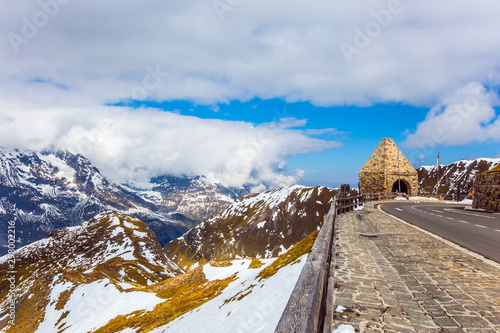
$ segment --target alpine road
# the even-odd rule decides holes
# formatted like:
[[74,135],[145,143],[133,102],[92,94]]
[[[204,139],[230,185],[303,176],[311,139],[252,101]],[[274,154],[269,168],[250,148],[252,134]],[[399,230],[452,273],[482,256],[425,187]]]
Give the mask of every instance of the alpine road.
[[500,264],[500,214],[494,214],[485,212],[466,210],[464,205],[440,203],[416,202],[396,202],[381,204],[380,209],[409,223],[428,231],[496,262]]

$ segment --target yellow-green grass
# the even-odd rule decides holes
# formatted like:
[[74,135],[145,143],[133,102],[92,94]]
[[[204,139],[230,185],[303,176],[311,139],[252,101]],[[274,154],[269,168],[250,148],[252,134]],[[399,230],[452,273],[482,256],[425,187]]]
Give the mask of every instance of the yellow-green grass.
[[227,267],[232,266],[233,263],[230,261],[210,261],[210,266],[215,267]]
[[310,252],[316,238],[318,234],[318,231],[315,231],[301,241],[296,244],[289,250],[285,253],[278,257],[272,264],[265,268],[260,272],[258,276],[260,281],[269,278],[275,274],[283,267],[294,262],[303,255]]
[[[184,274],[154,285],[147,291],[155,291],[158,297],[165,298],[165,302],[159,304],[151,311],[136,311],[130,314],[116,317],[106,325],[94,332],[97,333],[108,333],[121,331],[127,328],[133,328],[140,332],[148,332],[158,327],[165,325],[179,317],[209,301],[219,295],[228,285],[228,284],[236,279],[236,274],[223,280],[208,281],[204,276],[202,268],[199,267]],[[150,288],[145,287],[144,291]]]
[[265,264],[262,262],[257,258],[253,258],[252,257],[251,262],[249,266],[249,269],[257,269],[263,266]]

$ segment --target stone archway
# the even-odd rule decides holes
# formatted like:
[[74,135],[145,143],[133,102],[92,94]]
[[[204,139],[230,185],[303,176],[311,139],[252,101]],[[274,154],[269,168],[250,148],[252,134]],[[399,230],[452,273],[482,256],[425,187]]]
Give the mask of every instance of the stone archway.
[[402,179],[400,180],[396,180],[392,187],[392,192],[399,192],[399,189],[401,189],[401,193],[405,193],[409,195],[411,194],[410,191],[410,186],[408,182],[406,180]]

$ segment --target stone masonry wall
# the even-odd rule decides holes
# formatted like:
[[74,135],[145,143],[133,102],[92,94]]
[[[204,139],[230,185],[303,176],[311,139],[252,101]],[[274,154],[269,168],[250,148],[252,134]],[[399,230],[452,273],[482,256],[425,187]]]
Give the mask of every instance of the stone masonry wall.
[[500,211],[500,172],[488,172],[477,175],[474,185],[474,191],[473,208],[480,209],[484,209],[490,211]]
[[361,193],[373,193],[384,192],[386,191],[385,180],[385,174],[382,172],[360,172],[359,177],[360,187]]
[[399,179],[398,174],[398,155],[399,157],[399,167],[400,179],[406,182],[411,195],[416,195],[418,192],[418,173],[407,159],[401,152],[392,139],[384,138],[377,147],[359,173],[360,191],[364,193],[391,192],[394,183]]

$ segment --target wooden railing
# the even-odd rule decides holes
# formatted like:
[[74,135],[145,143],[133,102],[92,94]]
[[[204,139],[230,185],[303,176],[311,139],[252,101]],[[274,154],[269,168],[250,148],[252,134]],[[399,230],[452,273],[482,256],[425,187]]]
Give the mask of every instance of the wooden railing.
[[351,211],[356,208],[362,205],[364,201],[363,199],[364,199],[362,195],[358,195],[360,196],[353,197],[341,198],[336,200],[336,208],[338,213],[343,213]]
[[374,193],[338,199],[333,203],[313,246],[290,297],[276,329],[275,333],[287,333],[291,332],[304,333],[331,333],[333,329],[333,321],[334,311],[333,304],[335,259],[336,215],[351,211],[368,201],[394,199],[400,193]]
[[[322,328],[324,319],[333,315],[333,302],[327,306],[326,300],[333,299],[333,274],[334,260],[335,256],[332,256],[335,239],[334,223],[336,215],[336,206],[334,202],[327,216],[313,246],[283,313],[275,332],[283,333],[288,332],[305,332],[303,333],[323,332]],[[328,333],[332,332],[331,328]]]
[[369,201],[390,200],[397,198],[395,197],[403,196],[404,198],[408,198],[408,195],[403,193],[391,192],[383,192],[379,193],[370,193],[364,194],[362,195],[364,203],[365,202]]

